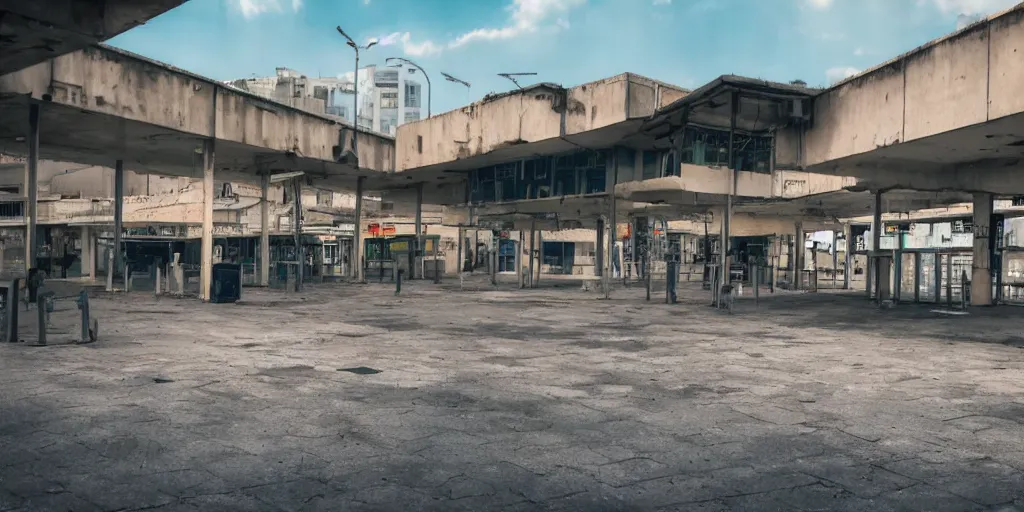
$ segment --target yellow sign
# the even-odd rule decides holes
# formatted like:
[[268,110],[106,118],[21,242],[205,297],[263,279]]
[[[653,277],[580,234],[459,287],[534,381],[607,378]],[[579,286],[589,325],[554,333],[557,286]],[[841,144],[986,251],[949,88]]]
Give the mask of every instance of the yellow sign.
[[395,241],[390,243],[390,249],[392,253],[404,253],[409,252],[409,245],[408,241]]

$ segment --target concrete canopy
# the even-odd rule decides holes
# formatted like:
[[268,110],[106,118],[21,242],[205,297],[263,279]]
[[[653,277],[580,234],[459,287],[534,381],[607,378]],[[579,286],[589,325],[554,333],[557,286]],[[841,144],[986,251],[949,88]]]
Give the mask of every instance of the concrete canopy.
[[808,171],[860,177],[871,187],[880,189],[955,190],[1013,195],[1024,194],[1024,182],[1018,169],[1024,164],[1024,100],[1017,91],[1024,76],[1024,3],[932,42],[828,88],[813,99],[812,122],[806,126],[779,133],[778,149]]
[[0,76],[113,37],[181,4],[187,0],[0,0]]
[[[841,190],[789,199],[770,199],[766,200],[740,199],[734,207],[735,213],[787,217],[833,219],[848,219],[872,214],[874,207],[875,194],[864,190]],[[900,190],[885,191],[882,197],[882,211],[888,213],[906,213],[922,209],[942,207],[970,201],[970,194],[957,192],[935,192]]]
[[104,45],[94,45],[0,78],[0,152],[26,155],[30,104],[40,104],[40,150],[42,158],[108,166],[122,158],[127,169],[144,173],[196,177],[201,175],[202,155],[197,153],[203,140],[216,139],[216,171],[221,178],[259,184],[259,169],[303,171],[317,187],[332,189],[353,189],[357,176],[383,175],[393,169],[393,138],[359,131],[359,170],[351,162],[353,128],[336,119],[291,108],[161,63]]

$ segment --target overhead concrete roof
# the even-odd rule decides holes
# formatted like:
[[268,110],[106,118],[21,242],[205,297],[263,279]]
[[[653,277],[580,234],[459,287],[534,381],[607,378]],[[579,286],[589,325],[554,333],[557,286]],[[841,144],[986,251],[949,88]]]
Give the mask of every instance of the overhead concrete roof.
[[[197,152],[205,140],[216,140],[215,171],[218,179],[258,183],[260,169],[303,171],[317,187],[332,189],[353,189],[357,177],[383,176],[393,171],[394,138],[354,129],[337,118],[309,113],[237,89],[225,87],[216,81],[135,54],[104,45],[93,45],[44,63],[0,77],[0,151],[25,156],[30,104],[40,105],[41,158],[112,167],[117,159],[124,160],[126,169],[151,174],[201,177],[202,155]],[[351,153],[355,136],[359,136],[359,170],[352,163]]]
[[181,0],[0,0],[0,75],[19,70],[49,59],[110,38],[141,24],[185,2]]

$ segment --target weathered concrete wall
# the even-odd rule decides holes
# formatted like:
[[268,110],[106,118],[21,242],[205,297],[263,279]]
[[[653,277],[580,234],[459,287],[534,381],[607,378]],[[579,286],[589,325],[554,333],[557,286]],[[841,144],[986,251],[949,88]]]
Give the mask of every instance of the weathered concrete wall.
[[[791,198],[839,190],[856,184],[856,179],[852,178],[796,171],[780,171],[773,174],[742,171],[736,173],[735,195],[747,197],[770,198],[774,197]],[[616,192],[622,197],[633,197],[638,200],[643,200],[642,196],[630,196],[629,192],[635,192],[682,191],[724,195],[729,193],[729,170],[724,168],[710,167],[687,164],[681,164],[681,176],[660,178],[621,184],[616,187]]]
[[[831,224],[810,222],[804,219],[799,219],[780,217],[769,217],[746,214],[734,214],[731,219],[730,228],[731,236],[752,236],[791,235],[795,233],[796,222],[801,221],[805,231],[813,231],[819,229],[841,229],[838,224]],[[669,230],[701,235],[705,232],[705,225],[704,221],[684,220],[668,222]],[[707,226],[707,232],[711,235],[721,235],[722,210],[718,209],[711,214]]]
[[[0,93],[29,94],[38,99],[49,93],[55,103],[147,123],[201,137],[212,137],[277,152],[292,152],[304,158],[334,161],[336,147],[351,147],[351,129],[328,117],[315,115],[228,87],[211,80],[132,54],[97,44],[53,59],[53,65],[43,63],[0,77]],[[382,171],[393,170],[393,139],[360,132],[359,156],[362,167]]]
[[657,106],[679,98],[687,92],[682,89],[632,74],[624,74],[570,88],[534,87],[474,103],[468,106],[424,120],[399,126],[397,132],[397,171],[403,171],[486,154],[508,146],[545,141],[565,135],[575,135],[613,125],[627,120],[651,115]]
[[[1003,117],[1024,112],[1024,99],[1014,91],[1024,76],[1024,61],[1020,58],[1024,48],[1024,6],[1020,6],[1001,15],[913,51],[834,87],[814,99],[813,125],[806,130],[801,165],[810,166],[891,145],[914,140]],[[797,144],[795,130],[780,131],[778,161],[789,160]]]
[[857,184],[856,178],[786,170],[777,170],[773,176],[771,197],[786,198],[788,199],[840,190]]

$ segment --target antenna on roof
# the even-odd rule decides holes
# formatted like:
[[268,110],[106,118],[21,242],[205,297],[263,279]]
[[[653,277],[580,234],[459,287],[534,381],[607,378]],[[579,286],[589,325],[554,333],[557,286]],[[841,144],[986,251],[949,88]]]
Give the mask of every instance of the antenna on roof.
[[522,72],[518,73],[499,73],[498,75],[511,81],[520,89],[524,88],[517,82],[517,77],[528,76],[535,76],[538,74],[535,72]]

